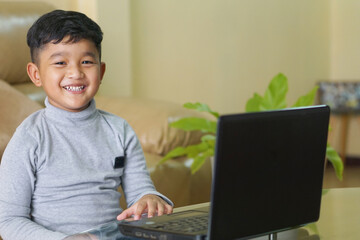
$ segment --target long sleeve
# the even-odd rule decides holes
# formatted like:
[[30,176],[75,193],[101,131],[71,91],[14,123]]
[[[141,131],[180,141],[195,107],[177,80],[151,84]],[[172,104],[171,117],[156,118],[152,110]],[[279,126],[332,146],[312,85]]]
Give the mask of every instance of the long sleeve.
[[35,160],[35,153],[37,149],[37,144],[31,136],[24,129],[15,132],[4,153],[0,167],[0,231],[1,235],[4,240],[19,240],[23,239],[32,240],[38,240],[42,239],[51,240],[63,239],[66,235],[61,233],[48,230],[42,226],[32,221],[30,216],[31,212],[31,201],[36,179],[34,172],[36,171]]
[[125,157],[125,163],[124,172],[122,176],[122,185],[127,202],[127,205],[130,206],[140,199],[143,196],[149,194],[154,194],[159,196],[169,203],[170,205],[174,205],[168,198],[161,194],[162,193],[157,192],[149,175],[141,146],[135,133],[131,127],[125,122],[124,129],[125,134],[123,136],[124,147],[126,156]]

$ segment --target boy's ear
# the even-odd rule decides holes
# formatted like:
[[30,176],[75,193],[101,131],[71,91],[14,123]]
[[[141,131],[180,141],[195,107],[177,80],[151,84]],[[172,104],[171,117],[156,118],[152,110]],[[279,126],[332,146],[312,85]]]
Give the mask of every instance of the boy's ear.
[[42,86],[42,85],[40,77],[39,70],[36,64],[35,64],[31,62],[27,64],[27,73],[33,83],[38,87]]
[[106,66],[105,62],[101,62],[100,67],[100,80],[102,81],[106,68]]

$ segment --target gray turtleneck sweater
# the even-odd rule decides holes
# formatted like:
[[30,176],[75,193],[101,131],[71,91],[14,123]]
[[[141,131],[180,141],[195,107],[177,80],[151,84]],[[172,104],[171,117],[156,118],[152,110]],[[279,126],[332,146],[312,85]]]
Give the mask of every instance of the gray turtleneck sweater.
[[120,193],[116,190],[121,184],[129,207],[143,196],[147,194],[156,194],[172,204],[170,200],[156,191],[148,173],[141,146],[134,132],[127,122],[119,117],[97,109],[93,100],[87,109],[77,113],[65,111],[53,106],[46,100],[46,108],[38,111],[28,117],[16,130],[3,155],[0,168],[0,235],[6,240],[18,240],[22,239],[33,240],[53,240],[62,239],[67,236],[115,220],[122,210],[119,206]]

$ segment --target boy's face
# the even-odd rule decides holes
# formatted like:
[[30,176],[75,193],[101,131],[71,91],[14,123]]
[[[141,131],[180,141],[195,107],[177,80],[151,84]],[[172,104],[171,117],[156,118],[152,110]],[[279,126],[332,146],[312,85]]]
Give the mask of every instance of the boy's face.
[[66,43],[68,38],[64,38],[62,42],[55,44],[51,42],[47,44],[39,51],[37,64],[29,63],[27,67],[28,75],[37,87],[42,86],[48,97],[49,103],[57,107],[68,111],[77,112],[81,111],[88,107],[90,101],[94,97],[98,90],[105,71],[105,63],[99,62],[99,54],[93,42],[83,39],[75,43]]

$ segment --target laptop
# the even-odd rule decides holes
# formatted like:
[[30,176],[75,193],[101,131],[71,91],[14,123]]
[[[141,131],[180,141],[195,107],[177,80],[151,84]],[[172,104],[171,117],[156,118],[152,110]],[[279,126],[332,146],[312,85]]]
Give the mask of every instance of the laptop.
[[[227,115],[220,116],[218,124],[213,177],[210,206],[151,218],[146,218],[136,221],[122,221],[118,223],[119,231],[126,236],[151,239],[171,240],[182,239],[202,239],[217,240],[246,239],[270,234],[302,226],[318,220],[320,211],[324,167],[326,151],[330,109],[326,106],[312,106],[301,108],[292,108],[281,110]],[[193,224],[189,228],[188,223]]]

